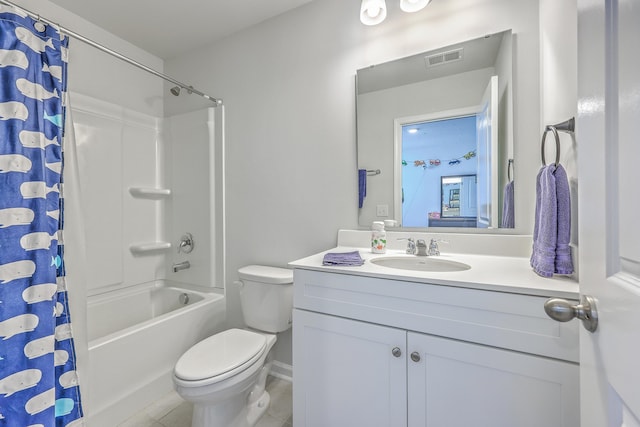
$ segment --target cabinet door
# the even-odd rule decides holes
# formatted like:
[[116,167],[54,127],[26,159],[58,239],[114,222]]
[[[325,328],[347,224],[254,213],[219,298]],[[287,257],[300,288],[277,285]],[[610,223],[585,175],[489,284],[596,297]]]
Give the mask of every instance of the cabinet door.
[[409,333],[407,349],[410,355],[416,352],[420,359],[416,363],[410,356],[408,363],[408,427],[460,427],[465,426],[488,427],[579,427],[579,369],[577,364],[501,349],[415,333]]
[[[293,361],[294,371],[293,396],[294,404],[293,422],[296,427],[352,427],[357,426],[378,427],[406,427],[406,331],[295,309],[293,320]],[[395,357],[393,349],[397,348]]]

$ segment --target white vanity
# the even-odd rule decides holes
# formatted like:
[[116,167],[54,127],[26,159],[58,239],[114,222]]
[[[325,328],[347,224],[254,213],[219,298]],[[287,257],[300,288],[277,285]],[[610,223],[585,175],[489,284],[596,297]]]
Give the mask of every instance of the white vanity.
[[[363,242],[368,234],[361,232],[339,232],[338,247],[327,252],[345,252],[359,248],[365,264],[359,267],[322,267],[323,252],[294,262],[293,371],[294,426],[299,427],[402,427],[406,426],[459,427],[464,426],[497,427],[579,427],[578,321],[559,323],[547,317],[542,306],[549,296],[578,300],[578,284],[569,278],[542,279],[532,272],[523,253],[528,245],[515,236],[472,236],[466,253],[455,253],[463,238],[452,236],[449,247],[442,245],[439,259],[466,264],[471,268],[460,271],[419,271],[375,265],[370,259],[382,257],[416,257],[405,253],[397,239],[411,234],[389,232],[388,241],[393,248],[384,255],[371,254]],[[479,255],[471,253],[477,245],[492,245],[482,251],[495,254],[503,250],[519,256]]]

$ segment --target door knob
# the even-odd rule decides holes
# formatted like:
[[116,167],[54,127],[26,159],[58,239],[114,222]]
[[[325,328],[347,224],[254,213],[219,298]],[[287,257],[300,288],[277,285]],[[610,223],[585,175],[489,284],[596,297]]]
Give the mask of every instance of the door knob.
[[593,297],[586,295],[581,295],[580,304],[573,305],[565,299],[555,298],[548,299],[544,304],[545,311],[550,318],[562,322],[566,322],[576,318],[582,320],[583,325],[589,332],[595,332],[598,324],[598,318],[595,300]]
[[394,347],[392,350],[392,355],[395,357],[400,357],[402,354],[402,352],[400,348],[398,347]]
[[410,356],[411,360],[415,362],[419,362],[421,360],[420,353],[416,352],[412,352]]

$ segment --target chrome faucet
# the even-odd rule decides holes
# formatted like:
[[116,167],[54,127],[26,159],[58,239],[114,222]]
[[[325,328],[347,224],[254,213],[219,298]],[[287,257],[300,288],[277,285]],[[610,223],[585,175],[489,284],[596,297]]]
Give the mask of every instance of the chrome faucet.
[[417,251],[416,255],[419,256],[428,256],[426,243],[424,239],[418,239],[416,243]]
[[429,246],[428,255],[431,256],[439,256],[440,254],[439,248],[436,240],[435,239],[431,239]]
[[409,237],[410,238],[401,238],[397,240],[407,240],[406,254],[416,255],[416,247],[415,242],[413,238]]
[[190,268],[190,264],[189,261],[184,261],[182,262],[173,264],[173,271],[174,273],[180,271],[180,270],[184,270]]
[[185,233],[181,238],[177,249],[179,254],[180,253],[191,253],[194,247],[194,243],[193,236],[189,233]]
[[448,241],[439,239],[431,239],[429,246],[428,255],[431,256],[439,256],[440,254],[438,243],[440,242],[444,243],[448,243]]

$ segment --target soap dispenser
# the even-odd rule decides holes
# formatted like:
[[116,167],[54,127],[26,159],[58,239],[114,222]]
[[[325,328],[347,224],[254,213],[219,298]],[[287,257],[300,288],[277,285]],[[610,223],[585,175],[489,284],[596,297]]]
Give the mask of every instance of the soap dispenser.
[[384,222],[380,221],[375,221],[372,223],[371,242],[371,249],[372,253],[377,253],[382,254],[386,252],[386,245],[387,241],[385,228],[384,227]]

